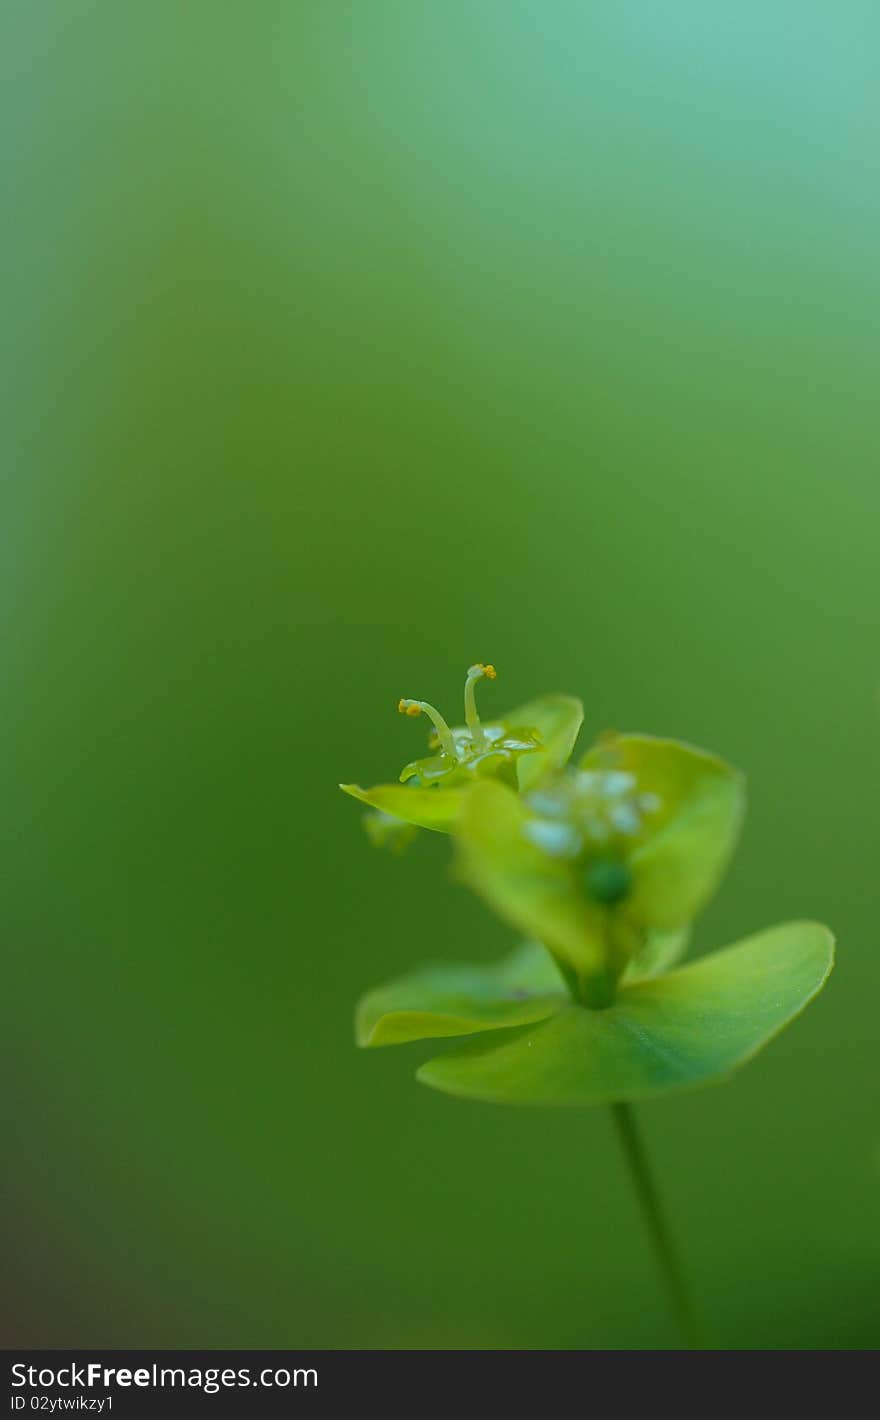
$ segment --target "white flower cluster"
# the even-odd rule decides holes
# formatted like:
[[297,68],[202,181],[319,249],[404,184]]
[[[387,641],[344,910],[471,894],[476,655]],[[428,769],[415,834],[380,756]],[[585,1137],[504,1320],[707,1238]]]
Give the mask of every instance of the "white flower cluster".
[[591,849],[606,846],[619,838],[632,838],[640,832],[645,816],[657,812],[661,805],[659,797],[652,793],[639,792],[636,777],[624,770],[575,770],[554,784],[545,785],[527,796],[525,801],[531,814],[522,831],[530,841],[552,856],[574,859]]

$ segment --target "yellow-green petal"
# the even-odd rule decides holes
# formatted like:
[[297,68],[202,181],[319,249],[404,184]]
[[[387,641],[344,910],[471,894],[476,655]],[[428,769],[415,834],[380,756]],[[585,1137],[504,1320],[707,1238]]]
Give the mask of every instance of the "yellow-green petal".
[[548,953],[538,943],[525,943],[499,962],[491,965],[429,964],[369,992],[357,1006],[355,1028],[357,1044],[368,1047],[409,1042],[421,1039],[467,1035],[541,1020],[559,1010],[570,999],[558,971]]
[[833,966],[833,937],[826,927],[813,922],[793,922],[769,929],[669,974],[623,986],[611,1007],[599,1011],[571,1004],[546,1021],[461,1047],[422,1066],[417,1077],[424,1083],[453,1095],[498,1103],[548,1105],[584,1105],[643,1099],[720,1082],[749,1061],[798,1015],[823,986]]
[[456,828],[459,873],[462,879],[485,899],[498,915],[522,932],[541,941],[581,978],[605,971],[605,913],[579,891],[568,862],[548,855],[528,838],[524,830],[529,817],[523,802],[513,791],[500,783],[488,781],[476,785],[464,800]]
[[582,770],[620,770],[635,778],[638,796],[647,795],[656,805],[643,814],[638,832],[631,837],[626,858],[634,874],[634,887],[627,906],[628,914],[651,929],[671,931],[690,923],[714,893],[735,847],[744,814],[745,794],[743,776],[719,757],[680,742],[648,736],[622,734],[603,738],[581,759]]
[[537,698],[503,716],[503,723],[508,726],[530,726],[538,733],[543,751],[518,760],[518,778],[520,790],[526,791],[539,782],[542,777],[563,767],[569,760],[584,718],[583,704],[578,698],[559,693],[552,693]]
[[633,981],[656,976],[670,971],[685,954],[691,935],[691,927],[690,925],[668,932],[649,932],[646,945],[635,953],[628,964],[622,978],[623,981]]
[[367,805],[418,827],[445,833],[451,832],[460,807],[467,790],[434,788],[424,789],[397,784],[384,784],[365,789],[353,784],[339,784],[340,788],[352,797]]

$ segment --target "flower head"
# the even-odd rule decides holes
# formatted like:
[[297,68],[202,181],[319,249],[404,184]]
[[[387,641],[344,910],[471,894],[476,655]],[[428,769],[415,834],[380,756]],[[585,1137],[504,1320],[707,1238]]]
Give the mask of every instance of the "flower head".
[[400,783],[413,782],[414,786],[461,782],[469,776],[499,776],[516,785],[515,766],[519,756],[540,751],[542,744],[538,730],[510,728],[501,722],[483,725],[476,708],[475,686],[483,678],[494,680],[497,674],[494,666],[477,663],[467,669],[464,692],[465,724],[451,729],[441,714],[429,702],[402,698],[398,704],[399,712],[413,718],[425,714],[434,726],[428,746],[440,753],[408,763],[400,773]]
[[[449,833],[461,805],[463,791],[486,779],[499,780],[518,792],[538,784],[546,774],[555,772],[568,760],[583,717],[581,702],[564,695],[545,696],[495,720],[483,723],[477,710],[475,689],[480,680],[495,680],[498,674],[492,664],[476,663],[467,669],[464,690],[464,724],[452,726],[430,702],[406,697],[398,700],[398,712],[412,719],[425,715],[432,724],[427,748],[432,752],[405,765],[396,784],[382,784],[366,790],[350,783],[339,786],[374,809],[413,825]],[[387,835],[370,831],[373,841],[386,841]]]

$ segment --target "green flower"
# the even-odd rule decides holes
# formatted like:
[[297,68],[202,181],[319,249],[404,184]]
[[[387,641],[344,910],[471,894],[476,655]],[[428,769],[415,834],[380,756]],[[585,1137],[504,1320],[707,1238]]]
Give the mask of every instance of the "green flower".
[[553,769],[515,787],[503,776],[475,777],[453,821],[458,876],[528,940],[497,966],[431,965],[369,993],[357,1007],[357,1041],[365,1047],[455,1035],[476,1038],[429,1062],[418,1071],[420,1081],[455,1095],[503,1103],[582,1104],[631,1100],[723,1080],[771,1040],[819,992],[833,965],[833,937],[818,923],[796,922],[774,927],[683,967],[679,964],[694,920],[716,890],[735,845],[745,808],[743,778],[720,758],[678,742],[641,735],[605,735],[574,767]]
[[450,833],[463,801],[464,793],[480,781],[497,780],[517,791],[531,786],[566,763],[583,720],[581,702],[564,695],[549,695],[531,702],[491,723],[482,723],[476,708],[475,687],[479,680],[497,678],[494,666],[477,663],[467,670],[464,695],[465,725],[451,728],[441,714],[425,700],[400,699],[397,710],[410,717],[427,716],[434,728],[427,747],[434,752],[405,765],[397,783],[381,784],[366,790],[355,784],[340,784],[343,791],[369,805],[383,819],[367,816],[367,828],[373,841],[400,846],[403,841],[402,831],[395,833],[388,821]]
[[734,846],[743,815],[742,777],[717,757],[673,741],[633,735],[607,735],[588,751],[578,765],[518,797],[498,787],[469,802],[463,811],[458,838],[461,875],[506,921],[545,943],[578,998],[593,1006],[608,1005],[624,972],[643,974],[669,964],[684,949],[689,925],[715,889]]
[[465,783],[474,778],[497,776],[516,786],[516,762],[519,756],[540,751],[542,747],[538,733],[531,729],[509,729],[503,723],[483,725],[477,713],[474,688],[481,678],[496,679],[495,666],[478,663],[468,668],[464,696],[466,725],[452,729],[434,707],[424,700],[400,699],[398,711],[411,717],[426,715],[435,727],[428,746],[440,752],[430,757],[418,759],[405,766],[399,777],[401,783],[412,782],[415,787],[452,786]]

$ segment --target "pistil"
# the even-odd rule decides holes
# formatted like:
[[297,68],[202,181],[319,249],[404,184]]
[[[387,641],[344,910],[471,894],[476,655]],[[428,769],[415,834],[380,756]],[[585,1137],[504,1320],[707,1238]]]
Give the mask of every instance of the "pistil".
[[465,721],[475,748],[482,749],[485,745],[485,736],[476,707],[474,687],[477,682],[484,678],[495,679],[497,674],[494,666],[477,663],[468,668],[466,679],[464,697]]

